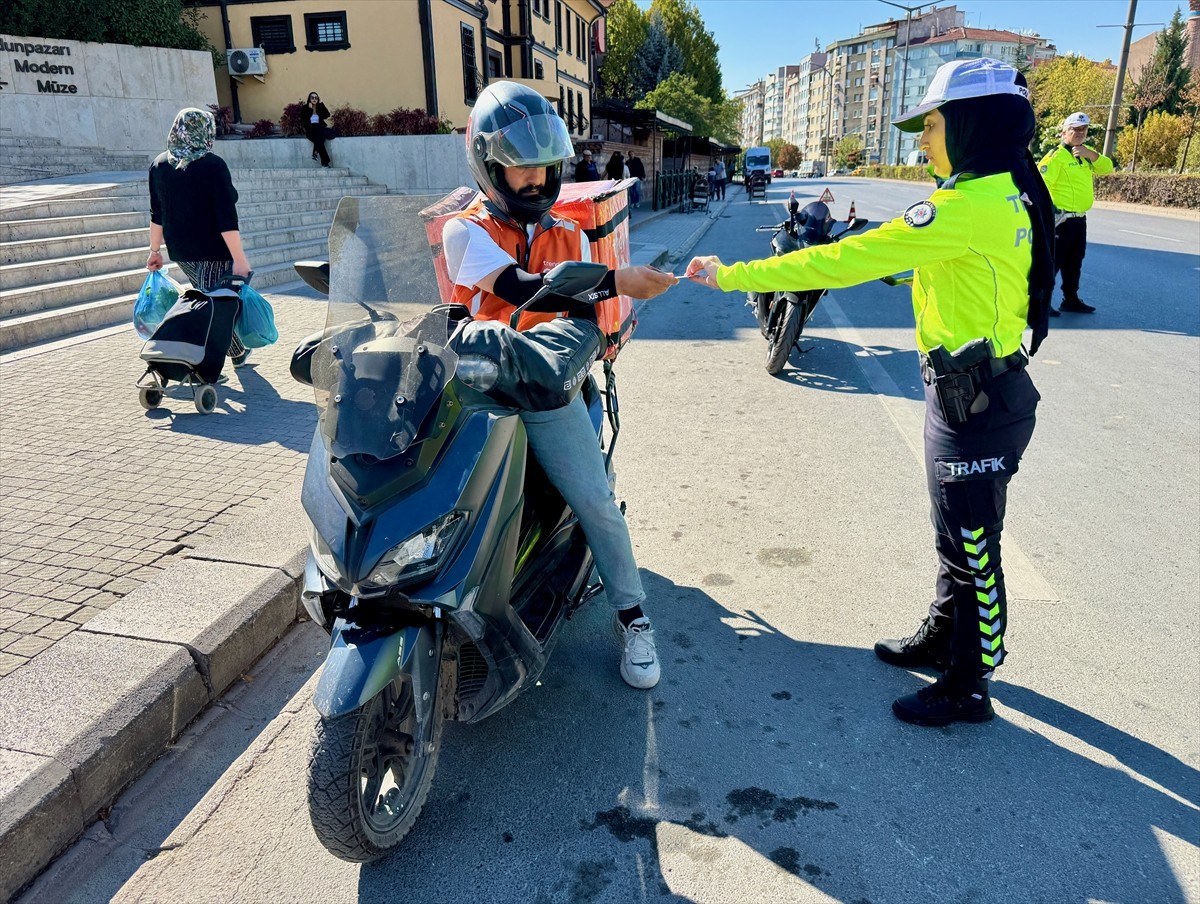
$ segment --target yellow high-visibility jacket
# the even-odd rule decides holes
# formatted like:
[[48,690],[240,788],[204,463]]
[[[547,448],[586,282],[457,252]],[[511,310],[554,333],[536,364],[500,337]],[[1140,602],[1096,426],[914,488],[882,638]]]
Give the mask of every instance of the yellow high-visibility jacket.
[[1040,162],[1039,168],[1056,208],[1061,211],[1084,213],[1094,205],[1094,176],[1102,176],[1113,172],[1114,166],[1111,158],[1101,155],[1094,161],[1075,157],[1066,146],[1061,144],[1044,156]]
[[790,291],[846,287],[913,269],[912,300],[915,315],[917,347],[923,352],[940,345],[951,352],[979,336],[991,338],[997,358],[1018,352],[1027,320],[1029,299],[1028,278],[1032,257],[1032,236],[1029,216],[1009,173],[957,180],[952,190],[937,189],[928,200],[910,206],[905,214],[861,235],[849,236],[833,244],[806,248],[778,257],[720,267],[715,279],[723,290]]

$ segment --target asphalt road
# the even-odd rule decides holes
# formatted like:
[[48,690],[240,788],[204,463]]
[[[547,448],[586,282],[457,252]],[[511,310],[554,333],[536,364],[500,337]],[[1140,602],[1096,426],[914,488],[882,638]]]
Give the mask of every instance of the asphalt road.
[[[1094,213],[1081,293],[1100,312],[1059,318],[1031,370],[1042,395],[1037,432],[1010,492],[1004,556],[1010,591],[1009,658],[993,685],[998,719],[986,725],[921,730],[895,721],[888,704],[927,679],[879,664],[869,650],[876,637],[912,631],[928,603],[935,567],[920,451],[921,407],[909,291],[876,284],[831,293],[820,305],[793,366],[776,380],[764,372],[765,347],[741,298],[686,284],[642,308],[638,337],[622,355],[618,476],[657,628],[665,679],[648,694],[622,685],[602,599],[570,623],[541,685],[481,726],[448,725],[433,793],[415,833],[391,859],[360,868],[335,860],[320,847],[308,823],[304,794],[305,755],[315,716],[309,701],[325,635],[303,623],[164,758],[26,894],[25,901],[405,901],[622,902],[638,900],[911,902],[916,901],[1200,901],[1200,657],[1197,612],[1200,535],[1200,231],[1194,221],[1103,211]],[[806,200],[828,183],[841,218],[853,198],[860,217],[887,219],[926,194],[921,187],[878,182],[775,180],[768,205],[737,200],[695,250],[731,260],[762,256],[768,243],[752,226],[779,220],[790,187]]]

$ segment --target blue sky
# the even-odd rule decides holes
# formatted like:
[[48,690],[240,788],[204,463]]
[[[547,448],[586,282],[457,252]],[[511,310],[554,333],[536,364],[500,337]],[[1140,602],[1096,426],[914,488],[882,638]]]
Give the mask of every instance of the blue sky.
[[[731,95],[781,65],[794,64],[814,49],[814,40],[823,45],[858,33],[860,27],[885,21],[892,15],[903,18],[903,11],[874,0],[693,0],[720,46],[719,56],[725,88]],[[1128,12],[1128,0],[959,0],[955,5],[966,14],[967,26],[1013,30],[1032,29],[1051,39],[1061,53],[1076,52],[1093,59],[1119,58],[1123,28],[1096,28],[1097,25],[1124,25]],[[1187,16],[1187,0],[1138,0],[1136,23],[1166,23],[1177,7]],[[1137,27],[1132,34],[1135,40],[1157,31],[1158,27]],[[649,7],[649,0],[638,0],[640,6]],[[897,0],[911,6],[918,0]]]

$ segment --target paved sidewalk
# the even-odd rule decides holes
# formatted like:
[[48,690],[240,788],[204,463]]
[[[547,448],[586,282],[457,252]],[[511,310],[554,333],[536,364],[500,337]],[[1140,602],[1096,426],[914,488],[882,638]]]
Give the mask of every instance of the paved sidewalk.
[[[133,384],[142,371],[138,339],[128,327],[6,355],[0,365],[0,677],[12,672],[152,578],[225,525],[275,495],[278,489],[301,472],[315,423],[309,390],[292,381],[286,371],[294,343],[323,323],[324,305],[316,294],[304,287],[272,296],[282,337],[277,345],[253,352],[247,369],[226,368],[227,383],[219,387],[220,403],[214,415],[199,417],[188,394],[176,389],[155,413],[141,410]],[[708,215],[664,213],[636,218],[631,241],[635,262],[666,264],[669,254],[690,248],[710,224],[720,205]]]
[[[197,414],[189,394],[175,390],[151,413],[139,407],[134,382],[143,371],[132,327],[114,328],[0,355],[0,901],[27,882],[91,822],[210,703],[262,654],[297,616],[301,556],[308,536],[298,499],[298,486],[316,420],[309,389],[289,379],[288,362],[296,341],[324,324],[325,300],[298,282],[271,292],[281,338],[275,346],[253,351],[250,367],[227,370],[215,413]],[[630,240],[635,261],[664,264],[687,253],[724,207],[716,204],[709,215],[637,211]]]

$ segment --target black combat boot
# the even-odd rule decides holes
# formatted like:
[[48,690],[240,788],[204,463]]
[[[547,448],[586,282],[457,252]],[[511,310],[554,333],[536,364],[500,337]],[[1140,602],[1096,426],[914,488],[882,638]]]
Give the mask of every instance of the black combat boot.
[[957,721],[976,723],[989,721],[995,716],[990,698],[987,678],[964,678],[946,674],[932,684],[912,694],[895,700],[892,707],[896,717],[908,723],[923,726],[945,726]]
[[1076,296],[1064,299],[1060,307],[1060,311],[1075,313],[1094,313],[1097,308],[1084,302]]
[[904,668],[934,668],[943,670],[949,666],[951,630],[949,626],[943,627],[936,626],[930,617],[926,617],[921,624],[914,635],[905,638],[880,640],[874,646],[874,652],[883,662]]

